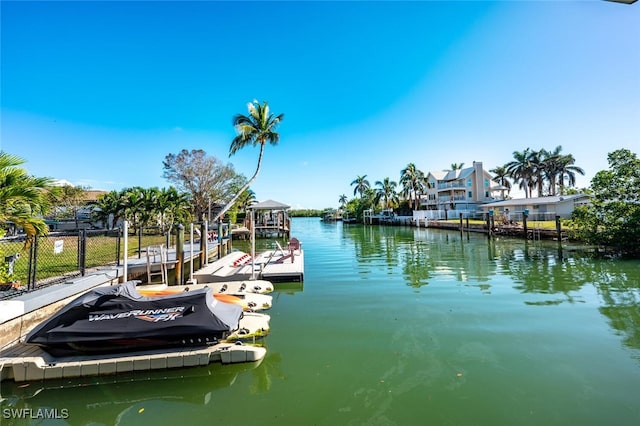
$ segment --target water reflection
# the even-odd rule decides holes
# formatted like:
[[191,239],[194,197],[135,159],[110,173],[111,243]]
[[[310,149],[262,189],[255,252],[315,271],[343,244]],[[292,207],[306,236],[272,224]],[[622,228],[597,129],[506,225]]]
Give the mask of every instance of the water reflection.
[[[113,425],[122,424],[125,418],[131,420],[132,416],[153,416],[158,415],[153,411],[173,406],[177,410],[182,411],[214,404],[216,391],[232,386],[240,376],[252,373],[254,378],[253,389],[258,392],[268,389],[264,376],[268,374],[259,371],[260,362],[228,365],[213,364],[203,367],[152,372],[142,372],[109,376],[25,383],[3,382],[0,390],[1,412],[5,413],[9,410],[36,413],[40,410],[47,410],[58,415],[57,424],[84,424]],[[269,371],[274,372],[273,364]],[[270,363],[277,365],[277,360]],[[137,421],[144,421],[139,417]]]
[[563,250],[554,242],[533,242],[516,239],[489,239],[484,235],[402,227],[360,226],[349,226],[344,229],[343,236],[352,242],[355,259],[366,270],[373,267],[384,268],[391,272],[399,270],[404,277],[407,285],[417,289],[428,286],[434,280],[441,282],[449,280],[474,286],[485,294],[490,294],[493,283],[500,275],[508,276],[513,283],[513,289],[535,297],[523,303],[534,306],[587,303],[585,285],[594,289],[599,298],[600,312],[607,317],[610,326],[621,334],[625,345],[634,349],[640,349],[640,261],[603,259],[595,257],[590,251],[577,249]]
[[253,383],[250,388],[252,393],[262,393],[270,390],[274,379],[284,380],[285,377],[281,369],[282,357],[280,353],[273,353],[269,352],[262,362],[260,368],[254,369],[251,371],[254,378]]

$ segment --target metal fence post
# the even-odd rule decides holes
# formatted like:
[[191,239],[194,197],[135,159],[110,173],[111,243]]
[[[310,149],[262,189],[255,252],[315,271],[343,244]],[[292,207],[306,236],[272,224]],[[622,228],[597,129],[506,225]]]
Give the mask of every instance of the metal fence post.
[[36,278],[37,262],[37,258],[38,236],[34,236],[32,243],[30,247],[30,252],[28,270],[27,285],[28,283],[28,290],[33,290],[35,287]]
[[86,229],[80,229],[78,236],[78,268],[80,272],[81,276],[85,276],[86,268]]
[[184,274],[183,270],[184,262],[184,225],[180,224],[177,226],[176,245],[176,279],[178,285],[184,285]]
[[120,262],[121,250],[120,246],[121,242],[121,236],[122,234],[120,229],[118,227],[117,231],[116,242],[116,262],[117,266],[120,266]]

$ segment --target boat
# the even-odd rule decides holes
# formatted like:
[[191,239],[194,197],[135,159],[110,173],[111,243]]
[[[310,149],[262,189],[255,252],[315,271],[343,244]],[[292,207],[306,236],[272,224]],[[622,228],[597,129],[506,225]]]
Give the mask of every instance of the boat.
[[175,294],[146,298],[135,289],[139,281],[129,281],[122,284],[94,289],[75,299],[50,318],[33,329],[23,341],[28,345],[36,345],[54,355],[140,351],[154,348],[195,347],[214,345],[231,337],[234,341],[240,336],[263,335],[268,332],[269,317],[252,314],[245,321],[241,305],[221,302],[213,296],[213,289],[205,287]]

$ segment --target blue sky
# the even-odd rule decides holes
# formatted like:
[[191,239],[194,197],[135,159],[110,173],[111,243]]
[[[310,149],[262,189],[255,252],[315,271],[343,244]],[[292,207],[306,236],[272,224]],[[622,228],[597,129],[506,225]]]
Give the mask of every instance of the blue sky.
[[274,199],[298,208],[337,207],[339,195],[353,196],[352,180],[365,174],[371,183],[389,177],[397,182],[401,170],[412,161],[423,171],[447,169],[452,163],[482,161],[486,170],[507,163],[515,150],[563,147],[587,173],[577,184],[586,187],[595,173],[608,167],[606,153],[625,147],[640,155],[640,4],[627,5],[598,0],[584,1],[304,2],[149,2],[1,2],[1,129],[1,150],[24,157],[28,172],[98,189],[117,190],[131,186],[170,186],[161,176],[164,156],[185,149],[200,149],[233,165],[237,171],[250,178],[257,164],[258,148],[248,148],[228,158],[229,145],[235,133],[230,121],[235,113],[246,113],[246,104],[252,100],[268,101],[273,113],[284,113],[278,146],[267,146],[260,175],[252,186],[259,200]]

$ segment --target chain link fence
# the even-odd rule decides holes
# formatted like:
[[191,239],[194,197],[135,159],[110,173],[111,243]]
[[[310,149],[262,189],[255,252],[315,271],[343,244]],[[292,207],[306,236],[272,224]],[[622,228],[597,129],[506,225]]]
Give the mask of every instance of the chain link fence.
[[[27,292],[51,285],[61,283],[73,278],[87,275],[99,267],[120,266],[123,258],[123,247],[122,228],[108,230],[80,230],[69,232],[52,232],[45,236],[38,236],[27,244],[26,235],[21,235],[0,239],[0,269],[2,270],[0,282],[0,300],[6,300]],[[127,258],[134,257],[140,258],[148,246],[162,244],[169,248],[175,241],[175,235],[168,233],[163,234],[159,228],[145,228],[129,229],[128,251]]]

